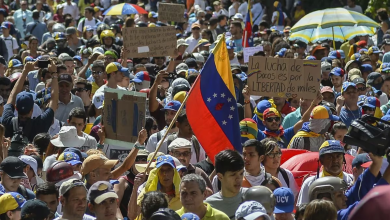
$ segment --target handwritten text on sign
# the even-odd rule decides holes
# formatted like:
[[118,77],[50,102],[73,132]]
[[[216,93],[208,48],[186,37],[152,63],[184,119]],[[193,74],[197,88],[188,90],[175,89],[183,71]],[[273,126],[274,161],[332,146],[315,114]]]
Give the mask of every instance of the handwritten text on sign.
[[125,51],[127,58],[158,57],[173,55],[177,44],[176,33],[176,29],[172,26],[168,26],[164,27],[146,28],[148,27],[140,28],[141,27],[133,28],[124,28],[124,45]]
[[159,20],[164,21],[170,21],[181,22],[185,22],[184,15],[184,13],[185,9],[184,4],[180,4],[164,3],[159,3],[158,14],[158,16]]
[[249,60],[249,70],[248,84],[251,90],[251,94],[256,95],[273,97],[298,98],[314,99],[319,89],[321,70],[320,61],[316,61],[296,59],[275,58],[256,56],[255,57],[251,56]]

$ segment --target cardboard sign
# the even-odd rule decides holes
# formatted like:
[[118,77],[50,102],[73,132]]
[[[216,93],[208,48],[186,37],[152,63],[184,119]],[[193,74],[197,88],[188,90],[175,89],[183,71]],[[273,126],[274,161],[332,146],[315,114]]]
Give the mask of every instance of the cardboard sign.
[[272,97],[299,98],[314,99],[316,96],[319,89],[321,73],[321,68],[320,61],[316,61],[297,59],[276,58],[257,56],[251,56],[249,60],[248,71],[248,85],[250,89],[250,94],[255,95]]
[[254,55],[256,52],[263,51],[263,46],[259,46],[255,47],[249,47],[243,48],[244,58],[244,62],[247,63],[249,62],[249,57]]
[[184,22],[185,22],[184,15],[185,8],[184,4],[180,4],[164,3],[159,3],[158,10],[158,16],[159,20],[164,21]]
[[166,26],[164,27],[159,27],[149,28],[145,27],[129,28],[124,28],[123,32],[124,42],[124,51],[127,57],[135,58],[154,57],[160,57],[174,55],[174,51],[177,45],[176,32],[175,28],[172,26]]
[[146,108],[146,93],[132,92],[123,90],[106,88],[104,97],[103,120],[103,124],[105,127],[106,135],[106,139],[109,140],[109,139],[129,143],[134,143],[137,141],[138,133],[143,127],[145,122]]

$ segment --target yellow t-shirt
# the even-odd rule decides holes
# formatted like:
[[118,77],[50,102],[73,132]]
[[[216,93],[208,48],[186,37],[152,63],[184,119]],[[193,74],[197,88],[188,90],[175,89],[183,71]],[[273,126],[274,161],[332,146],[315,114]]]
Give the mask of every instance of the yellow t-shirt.
[[294,19],[297,20],[300,18],[303,18],[301,17],[305,16],[305,11],[303,10],[298,11],[296,10],[294,14]]
[[[207,211],[205,215],[201,220],[230,220],[230,219],[226,214],[219,210],[211,207],[208,203],[204,203],[207,209]],[[182,216],[183,215],[187,212],[183,209],[185,208],[183,206],[181,209],[176,211],[178,215]]]

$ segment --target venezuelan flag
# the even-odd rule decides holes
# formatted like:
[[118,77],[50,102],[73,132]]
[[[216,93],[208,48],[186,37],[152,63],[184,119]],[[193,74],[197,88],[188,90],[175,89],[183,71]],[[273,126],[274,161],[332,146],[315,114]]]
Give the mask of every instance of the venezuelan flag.
[[207,60],[199,76],[194,84],[187,101],[186,106],[187,117],[194,133],[209,157],[213,161],[216,154],[225,149],[233,149],[242,152],[239,122],[235,92],[228,54],[224,35],[219,41]]
[[248,1],[247,15],[246,16],[245,27],[244,29],[242,38],[243,38],[242,42],[242,46],[245,47],[253,47],[252,27],[252,15],[250,9],[251,11],[251,3],[252,2]]

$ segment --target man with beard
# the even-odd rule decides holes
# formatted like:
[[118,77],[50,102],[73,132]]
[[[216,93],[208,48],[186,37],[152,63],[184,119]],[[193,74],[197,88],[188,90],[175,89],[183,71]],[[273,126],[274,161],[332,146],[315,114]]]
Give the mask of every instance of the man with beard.
[[341,119],[337,116],[332,114],[331,110],[325,106],[317,106],[312,110],[310,117],[309,122],[303,123],[302,127],[294,136],[291,140],[288,148],[297,149],[303,149],[311,151],[318,152],[320,144],[322,144],[326,139],[325,134],[331,126],[331,121],[338,121]]
[[55,33],[54,38],[54,39],[56,42],[56,48],[51,51],[57,54],[57,56],[58,56],[63,53],[65,53],[72,57],[76,55],[76,54],[67,44],[67,40],[66,36],[63,32],[62,32]]

